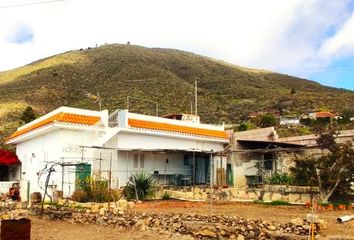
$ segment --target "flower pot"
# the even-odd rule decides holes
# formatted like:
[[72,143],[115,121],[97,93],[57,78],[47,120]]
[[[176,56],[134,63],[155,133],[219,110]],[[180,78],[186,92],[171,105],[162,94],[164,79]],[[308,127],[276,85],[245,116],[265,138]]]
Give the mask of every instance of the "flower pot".
[[343,204],[339,204],[338,207],[339,210],[345,210],[346,208],[347,207]]
[[326,208],[328,210],[332,211],[334,209],[333,204],[328,204]]

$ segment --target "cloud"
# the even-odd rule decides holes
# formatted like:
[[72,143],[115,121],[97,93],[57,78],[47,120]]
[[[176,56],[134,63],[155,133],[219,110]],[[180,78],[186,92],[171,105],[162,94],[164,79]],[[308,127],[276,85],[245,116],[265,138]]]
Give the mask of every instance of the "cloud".
[[21,44],[31,42],[33,41],[34,35],[32,31],[27,25],[23,24],[19,24],[18,26],[14,27],[14,31],[7,36],[7,41],[10,43]]
[[337,58],[350,56],[354,54],[354,12],[353,12],[349,19],[348,19],[336,33],[335,35],[327,39],[322,46],[320,50],[320,55],[326,58]]

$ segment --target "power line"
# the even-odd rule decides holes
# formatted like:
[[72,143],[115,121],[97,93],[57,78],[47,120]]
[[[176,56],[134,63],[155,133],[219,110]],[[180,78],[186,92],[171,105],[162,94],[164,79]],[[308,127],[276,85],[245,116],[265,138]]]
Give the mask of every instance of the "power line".
[[27,6],[36,5],[47,4],[51,3],[60,2],[67,1],[65,0],[50,0],[46,1],[41,1],[25,3],[13,5],[1,6],[0,5],[0,9],[3,9],[14,8]]

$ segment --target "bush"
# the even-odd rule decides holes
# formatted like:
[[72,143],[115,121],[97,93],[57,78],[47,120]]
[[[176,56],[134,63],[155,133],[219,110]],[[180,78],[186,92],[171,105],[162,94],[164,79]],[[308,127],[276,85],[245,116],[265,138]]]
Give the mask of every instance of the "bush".
[[128,182],[125,188],[124,189],[124,195],[125,195],[127,199],[131,199],[144,200],[155,195],[156,189],[156,185],[155,181],[152,176],[147,174],[144,172],[138,172],[130,177]]
[[266,180],[266,181],[268,184],[279,185],[284,184],[288,185],[293,183],[293,177],[288,175],[287,173],[283,174],[275,173]]
[[264,127],[268,127],[275,126],[277,123],[277,121],[274,115],[270,114],[266,114],[264,115],[263,115],[260,121],[260,123],[261,127],[266,128]]
[[20,118],[24,123],[28,123],[36,119],[36,115],[33,109],[31,108],[33,107],[28,106],[24,111],[21,116]]
[[75,190],[72,196],[72,200],[78,202],[85,202],[89,201],[89,198],[87,192],[86,192],[82,189],[78,189],[76,190]]
[[289,202],[281,200],[277,200],[270,202],[269,205],[290,205]]
[[290,203],[286,201],[280,200],[276,200],[269,202],[265,202],[262,200],[254,200],[253,202],[256,204],[271,205],[275,206],[280,205],[290,205]]
[[165,200],[170,200],[171,198],[170,194],[168,192],[164,192],[163,196],[162,194],[162,199]]
[[92,177],[88,177],[84,179],[78,179],[76,182],[76,187],[77,189],[74,193],[72,197],[74,201],[82,202],[86,202],[90,201],[95,202],[105,202],[112,201],[113,199],[112,195],[108,187],[108,181],[97,180],[93,180]]

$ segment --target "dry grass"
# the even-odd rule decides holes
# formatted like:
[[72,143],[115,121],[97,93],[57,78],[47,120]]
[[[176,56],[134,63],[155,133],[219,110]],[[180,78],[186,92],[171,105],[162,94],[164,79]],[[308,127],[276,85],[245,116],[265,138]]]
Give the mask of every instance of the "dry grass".
[[61,64],[74,64],[78,62],[83,62],[86,60],[85,55],[81,54],[77,52],[69,52],[71,53],[62,54],[52,57],[37,61],[28,65],[23,66],[12,70],[0,73],[0,84],[2,84],[15,81],[19,78],[27,75],[42,69],[53,67],[57,66]]

